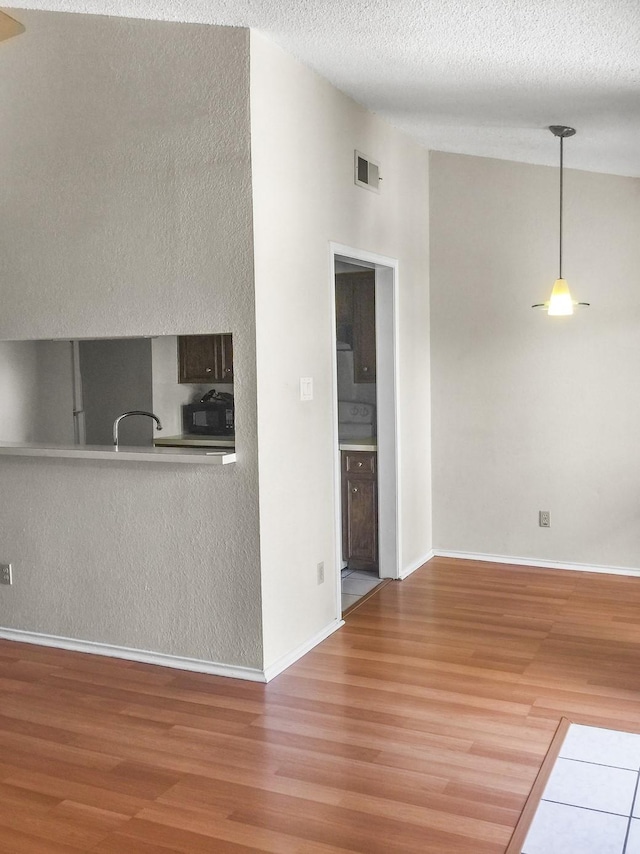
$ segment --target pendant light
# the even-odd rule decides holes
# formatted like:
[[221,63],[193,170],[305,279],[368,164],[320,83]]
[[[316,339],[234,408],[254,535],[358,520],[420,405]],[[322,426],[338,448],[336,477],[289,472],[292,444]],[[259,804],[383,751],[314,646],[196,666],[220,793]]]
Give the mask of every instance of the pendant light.
[[572,299],[567,283],[562,274],[563,206],[563,140],[576,134],[575,128],[553,125],[548,128],[560,141],[560,176],[559,209],[559,273],[552,290],[550,298],[547,302],[535,304],[532,308],[544,308],[550,316],[565,316],[573,314],[574,306],[581,305],[588,307],[589,303],[579,302]]

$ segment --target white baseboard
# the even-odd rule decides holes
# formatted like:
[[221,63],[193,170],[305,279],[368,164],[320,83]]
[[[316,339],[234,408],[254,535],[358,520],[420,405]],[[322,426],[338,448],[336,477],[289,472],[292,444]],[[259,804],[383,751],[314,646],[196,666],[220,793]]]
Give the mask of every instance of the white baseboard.
[[0,628],[0,638],[12,641],[27,643],[85,653],[117,658],[188,671],[197,672],[258,682],[266,682],[265,673],[259,669],[225,664],[111,645],[13,629]]
[[421,567],[433,557],[434,557],[434,551],[430,550],[427,554],[412,564],[408,568],[401,571],[399,577],[400,581],[405,579],[414,572]]
[[331,623],[311,638],[292,651],[279,658],[273,663],[266,667],[263,672],[265,682],[269,682],[310,651],[316,646],[344,625],[344,621],[336,619]]
[[497,563],[576,571],[609,574],[640,577],[640,568],[607,566],[572,562],[565,562],[542,560],[538,559],[488,554],[479,554],[435,549],[432,556]]

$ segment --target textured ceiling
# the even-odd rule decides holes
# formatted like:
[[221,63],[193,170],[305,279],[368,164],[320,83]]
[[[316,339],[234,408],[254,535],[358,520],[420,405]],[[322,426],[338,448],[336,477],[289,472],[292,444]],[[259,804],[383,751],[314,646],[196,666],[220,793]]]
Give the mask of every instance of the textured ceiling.
[[565,144],[565,163],[569,167],[640,177],[640,0],[384,0],[183,0],[22,0],[23,8],[255,27],[317,71],[343,91],[432,149],[556,165],[559,144],[545,128],[552,123],[576,126],[579,134]]

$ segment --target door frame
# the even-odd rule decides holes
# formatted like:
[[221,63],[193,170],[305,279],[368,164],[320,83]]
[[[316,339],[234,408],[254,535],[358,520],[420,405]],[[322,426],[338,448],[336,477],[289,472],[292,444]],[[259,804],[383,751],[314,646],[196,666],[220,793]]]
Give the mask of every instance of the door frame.
[[341,566],[342,562],[341,469],[338,429],[338,409],[335,283],[335,261],[340,260],[372,267],[375,271],[376,333],[376,402],[378,449],[378,518],[379,574],[381,578],[400,579],[400,461],[398,399],[397,305],[398,299],[398,260],[367,251],[332,242],[329,245],[332,375],[332,416],[334,459],[334,508],[336,568],[337,616],[341,619]]

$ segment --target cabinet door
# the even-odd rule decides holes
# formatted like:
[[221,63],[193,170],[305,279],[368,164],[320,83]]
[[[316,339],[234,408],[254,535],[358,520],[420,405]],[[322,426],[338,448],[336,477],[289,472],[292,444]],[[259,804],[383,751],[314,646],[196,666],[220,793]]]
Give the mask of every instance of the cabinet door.
[[335,275],[336,291],[336,319],[337,341],[347,343],[353,348],[354,368],[354,383],[374,383],[376,379],[376,342],[375,319],[375,271],[367,271],[353,273],[340,273]]
[[223,382],[232,383],[234,378],[233,365],[233,347],[231,334],[222,334],[213,337],[219,340],[219,356],[220,376],[215,379],[219,382]]
[[376,460],[375,452],[346,452],[342,452],[342,510],[343,558],[351,563],[362,567],[377,566],[378,560],[377,534],[378,528]]
[[364,276],[354,284],[353,299],[354,316],[353,321],[354,378],[355,383],[374,383],[376,379],[376,345],[375,322],[375,280],[373,271],[370,275]]
[[354,560],[367,564],[375,565],[377,561],[377,485],[375,480],[363,478],[358,476],[345,476],[344,508],[346,512],[346,523],[343,529],[343,557],[350,561]]
[[214,342],[215,336],[207,335],[197,335],[193,336],[180,336],[178,340],[179,360],[179,383],[198,383],[207,382],[215,379],[216,360]]
[[233,351],[231,334],[180,336],[178,340],[179,364],[179,383],[186,383],[233,382]]
[[336,323],[336,334],[337,342],[347,343],[353,349],[353,286],[352,277],[347,274],[336,274],[335,281]]

